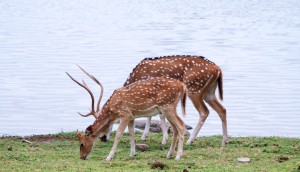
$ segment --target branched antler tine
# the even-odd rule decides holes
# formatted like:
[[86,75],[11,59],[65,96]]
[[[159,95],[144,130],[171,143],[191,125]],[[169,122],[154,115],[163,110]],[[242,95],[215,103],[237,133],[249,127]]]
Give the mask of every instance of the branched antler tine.
[[100,82],[92,75],[87,72],[81,67],[78,65],[77,66],[86,74],[94,81],[101,87],[101,90],[99,98],[97,103],[97,107],[96,111],[99,112],[100,110],[100,102],[101,102],[104,90],[104,88],[102,84],[100,83],[102,82]]
[[[104,90],[104,89],[103,85],[99,82],[98,84],[100,85],[101,89],[100,95],[97,103],[97,111],[100,111],[100,102],[101,102]],[[97,79],[97,81],[98,81],[98,80]]]
[[102,84],[101,85],[101,81],[100,83],[94,76],[91,76],[94,81],[101,87],[101,90],[99,98],[97,104],[97,111],[100,111],[100,102],[101,102],[104,90],[104,88]]
[[85,80],[82,80],[84,86],[88,88],[87,84],[83,81]]
[[91,115],[96,116],[91,113],[89,113],[85,115],[84,115],[78,112],[77,111],[78,114],[84,117],[87,117]]
[[82,115],[80,112],[79,114],[84,117],[86,117],[92,115],[95,117],[97,116],[95,116],[94,103],[94,98],[93,94],[84,81],[83,80],[83,84],[82,84],[73,78],[70,74],[66,72],[67,75],[76,83],[82,87],[86,90],[87,90],[91,97],[92,101],[92,108],[91,112],[85,115]]

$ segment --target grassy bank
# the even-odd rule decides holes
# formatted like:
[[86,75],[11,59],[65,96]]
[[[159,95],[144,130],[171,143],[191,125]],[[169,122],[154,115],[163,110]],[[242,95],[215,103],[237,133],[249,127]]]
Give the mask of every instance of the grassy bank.
[[[75,133],[61,133],[56,135],[35,136],[24,138],[32,143],[20,141],[23,139],[16,137],[6,137],[0,139],[0,171],[150,171],[152,170],[157,171],[162,169],[168,171],[300,171],[300,139],[290,138],[266,137],[252,137],[238,138],[240,137],[231,138],[229,143],[225,150],[220,150],[221,141],[221,137],[215,136],[198,138],[193,145],[184,147],[184,154],[180,161],[165,158],[170,145],[170,138],[166,147],[160,144],[162,137],[160,134],[151,134],[147,141],[140,141],[140,133],[136,133],[136,140],[137,144],[148,144],[151,148],[144,152],[137,151],[137,155],[131,159],[129,156],[130,150],[129,137],[125,134],[119,144],[117,151],[113,160],[108,162],[105,159],[109,152],[113,142],[111,141],[105,143],[97,141],[88,161],[79,160],[79,144],[76,139]],[[237,162],[237,157],[247,157],[251,158],[251,163],[243,163]],[[151,169],[154,162],[160,162],[157,168]]]

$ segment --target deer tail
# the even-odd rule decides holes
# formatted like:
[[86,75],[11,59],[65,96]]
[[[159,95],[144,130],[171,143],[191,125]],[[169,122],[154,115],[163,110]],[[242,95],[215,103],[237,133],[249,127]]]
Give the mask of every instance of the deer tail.
[[218,80],[218,84],[219,96],[222,101],[223,99],[223,79],[222,72],[221,70],[219,76]]
[[186,116],[186,100],[187,92],[186,94],[186,90],[185,86],[183,92],[184,90],[183,95],[181,98],[181,104],[182,114],[185,118]]

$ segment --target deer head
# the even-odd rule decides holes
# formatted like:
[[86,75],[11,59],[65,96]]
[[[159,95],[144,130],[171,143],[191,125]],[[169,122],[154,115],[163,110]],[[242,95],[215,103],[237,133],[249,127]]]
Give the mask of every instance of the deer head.
[[91,128],[91,126],[89,126],[86,130],[85,134],[81,134],[80,132],[77,132],[77,137],[80,143],[80,159],[87,160],[89,155],[93,148],[95,141],[96,137],[91,134],[92,133]]

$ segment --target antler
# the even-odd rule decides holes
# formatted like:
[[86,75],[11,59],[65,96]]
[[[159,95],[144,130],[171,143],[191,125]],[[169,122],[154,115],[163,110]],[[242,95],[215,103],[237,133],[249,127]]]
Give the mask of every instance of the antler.
[[89,115],[93,115],[96,119],[97,117],[96,112],[99,112],[100,110],[100,104],[103,94],[104,89],[102,85],[96,78],[85,71],[84,69],[77,65],[81,70],[85,73],[99,85],[100,85],[101,89],[100,97],[99,98],[97,104],[97,108],[95,112],[94,107],[94,97],[92,91],[88,88],[87,84],[83,81],[83,84],[74,79],[70,74],[66,72],[67,75],[75,82],[86,90],[87,90],[91,97],[92,101],[91,112],[85,115],[82,114],[78,112],[81,116],[86,117],[91,116]]
[[92,75],[87,72],[82,68],[78,65],[77,66],[86,74],[94,81],[101,87],[101,90],[99,98],[97,104],[97,111],[95,112],[99,112],[100,110],[100,102],[101,102],[104,90],[104,88],[102,84]]

